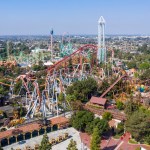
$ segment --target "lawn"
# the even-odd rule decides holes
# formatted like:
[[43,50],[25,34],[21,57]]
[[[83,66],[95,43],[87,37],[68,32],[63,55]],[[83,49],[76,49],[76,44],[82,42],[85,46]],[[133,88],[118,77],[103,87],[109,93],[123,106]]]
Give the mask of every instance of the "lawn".
[[120,137],[122,136],[117,134],[112,137],[115,139],[120,139]]
[[129,143],[134,144],[138,144],[138,142],[133,139],[131,139],[130,138]]

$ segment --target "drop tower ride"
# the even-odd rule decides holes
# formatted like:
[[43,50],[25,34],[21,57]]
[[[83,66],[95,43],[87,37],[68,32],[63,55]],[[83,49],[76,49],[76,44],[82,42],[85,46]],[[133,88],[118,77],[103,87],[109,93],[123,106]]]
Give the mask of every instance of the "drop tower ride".
[[101,16],[98,21],[98,47],[97,58],[99,63],[106,63],[106,54],[105,39],[105,21],[103,17],[104,16]]

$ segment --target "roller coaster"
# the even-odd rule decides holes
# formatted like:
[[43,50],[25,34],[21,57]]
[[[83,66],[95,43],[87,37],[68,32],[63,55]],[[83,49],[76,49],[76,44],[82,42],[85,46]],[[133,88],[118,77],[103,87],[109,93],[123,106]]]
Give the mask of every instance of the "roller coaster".
[[14,51],[11,55],[7,56],[8,55],[7,52],[1,53],[0,60],[0,66],[3,66],[8,65],[8,67],[10,63],[10,66],[13,65],[26,63],[28,65],[32,65],[38,63],[39,61],[43,61],[43,62],[50,58],[50,54],[49,51],[45,51],[33,52],[29,53],[31,54],[26,54],[22,51],[20,52],[18,53],[20,54],[16,54]]
[[[98,63],[96,57],[97,59],[97,52],[98,46],[89,44],[82,47],[70,54],[71,55],[66,56],[59,61],[54,64],[47,69],[47,74],[45,80],[45,84],[43,85],[39,85],[36,78],[29,74],[21,75],[11,82],[11,83],[10,87],[12,92],[11,93],[13,96],[13,90],[14,84],[15,84],[19,81],[23,82],[21,88],[24,88],[26,92],[25,96],[26,100],[26,104],[25,104],[27,111],[25,118],[27,119],[32,118],[38,114],[43,116],[44,117],[57,115],[58,116],[61,110],[59,109],[58,104],[58,97],[61,92],[65,95],[65,89],[69,86],[75,81],[82,80],[86,79],[89,76],[93,76],[92,73],[93,66],[97,65]],[[122,75],[102,96],[103,96],[120,80],[126,75]],[[44,90],[40,91],[40,86],[44,86]],[[1,83],[0,84],[4,85],[5,84]],[[20,92],[17,94],[20,95]],[[113,55],[113,50],[112,53]]]

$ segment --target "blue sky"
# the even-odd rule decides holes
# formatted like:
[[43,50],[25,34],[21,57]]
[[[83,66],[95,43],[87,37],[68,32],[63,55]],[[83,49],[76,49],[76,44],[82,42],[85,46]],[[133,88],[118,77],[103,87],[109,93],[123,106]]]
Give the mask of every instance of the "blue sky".
[[18,34],[20,35],[35,34],[33,35],[40,34],[49,34],[51,28],[53,27],[55,34],[63,34],[64,32],[68,32],[71,34],[97,34],[97,22],[101,14],[105,18],[106,22],[106,33],[109,34],[150,34],[150,0],[0,0],[0,35],[14,35]]

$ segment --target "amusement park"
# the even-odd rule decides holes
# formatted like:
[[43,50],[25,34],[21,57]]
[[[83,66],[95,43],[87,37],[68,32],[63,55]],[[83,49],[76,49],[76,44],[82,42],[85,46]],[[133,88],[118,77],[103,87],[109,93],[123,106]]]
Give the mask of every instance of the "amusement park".
[[[138,63],[139,66],[135,66],[136,58],[141,60],[141,56],[123,52],[112,46],[108,45],[108,41],[105,36],[105,19],[101,16],[98,21],[98,34],[96,40],[96,44],[87,44],[73,43],[71,37],[67,32],[57,41],[52,28],[45,46],[37,45],[31,48],[27,51],[28,47],[23,43],[13,43],[9,40],[4,43],[4,47],[1,51],[0,56],[0,120],[0,145],[3,149],[18,150],[24,149],[29,150],[33,149],[38,150],[47,150],[41,148],[43,143],[47,140],[48,149],[69,149],[69,145],[77,146],[77,149],[88,150],[86,149],[96,150],[92,144],[98,142],[98,149],[105,149],[120,150],[130,149],[136,150],[141,149],[146,150],[150,149],[150,125],[149,121],[150,115],[150,81],[148,72],[150,67],[143,63]],[[144,60],[150,58],[149,53]],[[22,51],[18,48],[22,46]],[[97,140],[93,138],[98,137]],[[130,57],[133,59],[128,59]]]

